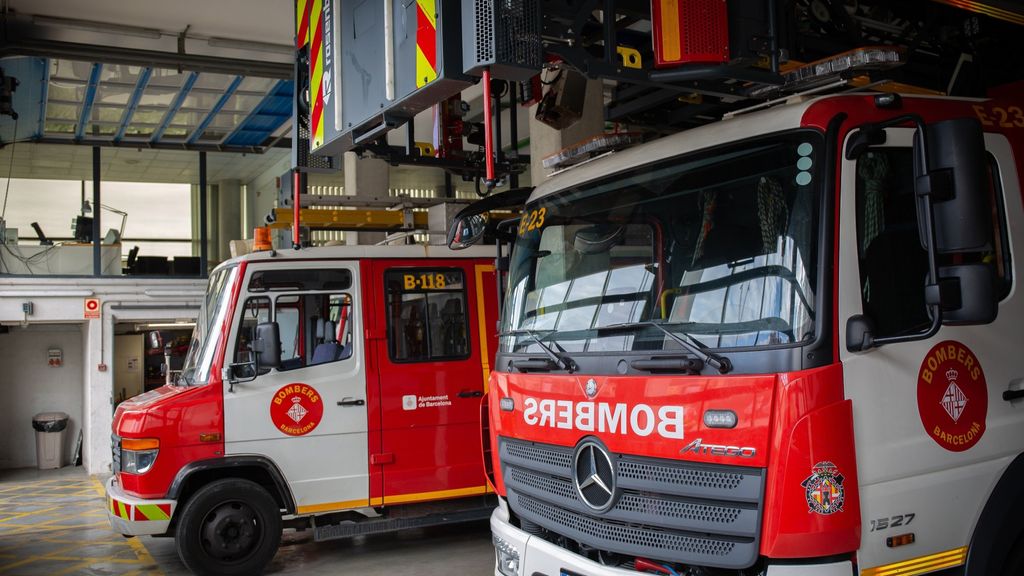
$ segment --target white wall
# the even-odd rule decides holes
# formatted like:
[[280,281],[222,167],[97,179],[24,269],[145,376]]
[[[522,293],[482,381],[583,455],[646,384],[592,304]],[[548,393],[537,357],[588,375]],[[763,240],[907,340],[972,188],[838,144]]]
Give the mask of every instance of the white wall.
[[[12,395],[15,390],[32,392],[32,381],[8,379],[14,365],[25,361],[21,356],[11,357],[6,344],[11,335],[19,335],[23,322],[42,330],[69,323],[84,323],[78,346],[81,363],[78,372],[78,396],[81,407],[81,424],[84,431],[83,462],[89,474],[109,474],[111,461],[110,441],[113,406],[113,327],[118,322],[137,322],[174,319],[195,319],[205,288],[205,280],[167,279],[126,279],[5,277],[0,274],[0,322],[9,327],[10,334],[0,336],[0,350],[4,355],[0,360],[0,381],[4,394],[0,407],[16,403]],[[101,319],[84,320],[84,298],[94,296],[101,300]],[[24,302],[34,303],[33,315],[26,318],[21,310]],[[7,424],[8,418],[0,421],[0,433]],[[11,420],[12,430],[19,424]],[[30,420],[26,428],[31,431]]]
[[[81,324],[62,324],[58,325],[31,325],[27,328],[11,327],[8,334],[0,334],[0,391],[4,400],[0,405],[0,469],[36,466],[35,433],[31,425],[32,416],[41,412],[66,412],[70,417],[63,454],[63,463],[69,464],[83,419],[83,340]],[[63,352],[63,366],[51,368],[47,362],[49,348],[60,348]]]

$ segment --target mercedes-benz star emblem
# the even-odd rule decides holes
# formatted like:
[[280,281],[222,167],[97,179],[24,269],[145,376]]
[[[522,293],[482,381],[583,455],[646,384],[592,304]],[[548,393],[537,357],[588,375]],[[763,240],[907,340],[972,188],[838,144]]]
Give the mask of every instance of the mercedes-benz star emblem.
[[593,398],[597,394],[598,386],[596,381],[592,378],[588,379],[585,385],[585,393],[588,398]]
[[575,455],[573,480],[578,494],[583,502],[595,511],[604,512],[613,506],[616,489],[615,470],[610,456],[604,447],[595,441],[587,440],[578,446]]

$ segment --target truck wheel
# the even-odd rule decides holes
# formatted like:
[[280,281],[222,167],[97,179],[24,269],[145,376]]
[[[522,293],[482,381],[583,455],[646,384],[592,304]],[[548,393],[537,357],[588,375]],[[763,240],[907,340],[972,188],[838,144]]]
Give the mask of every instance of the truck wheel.
[[176,527],[175,540],[178,555],[188,569],[197,575],[244,575],[261,573],[276,553],[281,537],[281,518],[278,505],[272,496],[261,486],[251,481],[238,479],[226,479],[213,482],[199,489],[184,506]]
[[1015,543],[1009,553],[1002,571],[1003,576],[1016,576],[1024,573],[1024,531],[1017,538]]

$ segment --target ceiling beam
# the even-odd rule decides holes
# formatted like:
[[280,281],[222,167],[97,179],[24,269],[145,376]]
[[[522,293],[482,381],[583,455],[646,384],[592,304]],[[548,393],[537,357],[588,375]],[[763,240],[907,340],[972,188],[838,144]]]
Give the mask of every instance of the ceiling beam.
[[85,134],[85,130],[91,116],[92,109],[99,83],[102,70],[103,64],[94,62],[91,72],[88,86],[87,86],[83,101],[78,124],[76,128],[74,138],[81,141]]
[[0,57],[25,55],[74,60],[157,68],[169,68],[187,71],[284,79],[291,78],[293,67],[291,63],[237,59],[193,54],[187,54],[75,43],[48,40],[44,41],[28,38],[15,38],[0,47]]
[[187,77],[171,105],[165,114],[160,126],[154,132],[150,139],[151,144],[159,141],[188,96],[199,75],[199,72],[191,72]]
[[185,151],[198,151],[255,154],[261,154],[272,148],[291,148],[291,138],[284,138],[270,146],[235,146],[212,144],[188,144],[183,141],[173,142],[155,142],[135,140],[124,140],[117,142],[107,139],[86,137],[81,140],[75,140],[69,137],[44,136],[43,138],[33,140],[32,143],[43,144],[50,144],[95,146],[113,148],[122,148]]
[[196,127],[186,141],[190,144],[196,143],[206,129],[225,105],[245,78],[242,76],[236,76],[225,90],[218,100],[205,117]]
[[138,107],[140,100],[151,77],[152,72],[152,68],[146,67],[141,70],[138,78],[128,103],[124,109],[118,130],[113,139],[115,143],[119,141],[124,137],[127,128],[131,122],[133,116]]
[[41,81],[41,87],[38,124],[36,138],[42,137],[44,135],[46,116],[46,110],[48,98],[48,92],[50,77],[50,63],[47,59],[44,65],[44,69]]

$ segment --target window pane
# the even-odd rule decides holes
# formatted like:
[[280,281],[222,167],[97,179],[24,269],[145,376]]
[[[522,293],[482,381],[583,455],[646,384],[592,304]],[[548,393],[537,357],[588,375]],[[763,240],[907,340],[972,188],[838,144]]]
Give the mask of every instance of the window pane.
[[466,298],[463,271],[456,269],[407,269],[388,272],[386,276],[389,353],[394,362],[418,362],[468,358],[470,353],[468,319],[466,313]]

